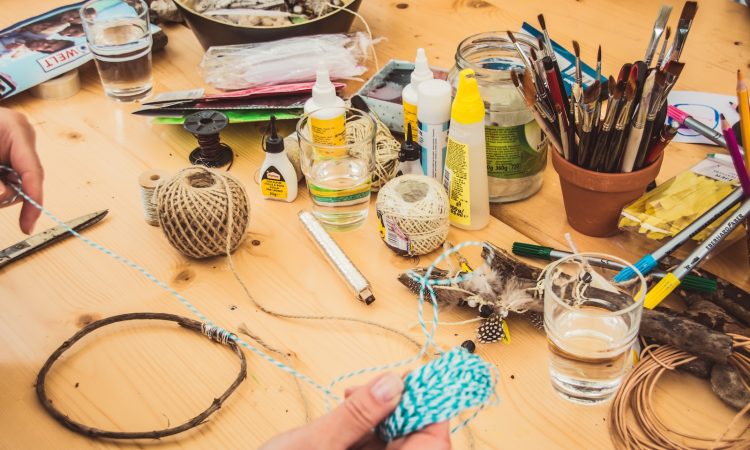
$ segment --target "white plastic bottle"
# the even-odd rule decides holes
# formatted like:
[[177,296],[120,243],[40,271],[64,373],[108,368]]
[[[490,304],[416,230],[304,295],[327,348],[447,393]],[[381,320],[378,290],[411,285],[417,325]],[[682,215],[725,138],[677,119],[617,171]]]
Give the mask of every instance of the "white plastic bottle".
[[490,220],[484,120],[485,115],[484,104],[480,95],[475,73],[472,69],[461,70],[458,87],[451,111],[451,121],[448,140],[443,183],[448,191],[450,210],[449,217],[451,224],[459,228],[474,230],[484,228]]
[[451,86],[447,81],[436,79],[421,82],[418,87],[418,107],[417,111],[418,123],[418,141],[421,148],[421,157],[422,167],[425,175],[441,180],[443,176],[443,170],[451,112]]
[[433,72],[429,67],[427,58],[423,47],[416,50],[415,67],[410,76],[410,82],[402,91],[402,101],[404,121],[404,133],[405,135],[410,124],[415,136],[418,131],[417,122],[418,100],[418,93],[417,88],[420,83],[434,78]]
[[292,164],[288,158],[284,148],[284,140],[278,136],[275,124],[275,116],[271,116],[270,135],[264,139],[264,144],[263,148],[266,154],[265,158],[260,169],[260,184],[262,196],[268,199],[291,202],[296,199],[298,192],[298,182],[296,172]]
[[317,69],[315,85],[312,90],[312,97],[305,102],[304,109],[305,114],[313,113],[310,117],[309,123],[310,129],[310,139],[315,143],[326,145],[345,145],[345,128],[344,101],[336,95],[335,87],[330,79],[328,71],[321,61]]

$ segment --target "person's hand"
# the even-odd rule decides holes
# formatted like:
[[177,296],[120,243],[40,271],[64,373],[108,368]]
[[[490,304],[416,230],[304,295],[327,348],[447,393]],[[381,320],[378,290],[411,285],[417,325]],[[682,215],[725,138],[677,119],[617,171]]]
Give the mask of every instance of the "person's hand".
[[385,373],[372,380],[366,385],[346,390],[346,400],[334,410],[307,425],[277,436],[263,446],[260,450],[283,450],[317,448],[331,450],[358,449],[367,450],[381,449],[392,450],[447,450],[451,448],[448,423],[444,422],[433,424],[410,435],[385,444],[373,434],[373,428],[385,419],[395,408],[400,401],[404,386],[402,379],[392,373]]
[[[29,197],[41,204],[43,199],[43,183],[44,173],[35,149],[35,132],[26,117],[19,113],[5,108],[0,108],[0,165],[11,166],[18,174],[21,181],[22,188]],[[22,208],[19,222],[21,230],[27,234],[31,233],[40,214],[39,210],[26,201]],[[0,206],[4,205],[8,200],[16,196],[16,191],[5,184],[0,179]]]

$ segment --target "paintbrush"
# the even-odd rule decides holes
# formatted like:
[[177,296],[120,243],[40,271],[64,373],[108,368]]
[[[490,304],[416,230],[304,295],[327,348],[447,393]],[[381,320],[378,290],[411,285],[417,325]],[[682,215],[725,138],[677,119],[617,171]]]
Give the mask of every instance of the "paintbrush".
[[534,116],[536,121],[545,133],[552,144],[560,154],[564,156],[563,152],[563,148],[556,132],[550,124],[539,112],[534,106],[535,104],[535,97],[533,92],[528,91],[529,85],[522,84],[520,74],[512,70],[511,73],[511,78],[513,83],[526,103],[529,110]]
[[664,70],[666,78],[666,83],[665,87],[660,103],[660,108],[663,107],[667,100],[667,96],[674,86],[682,71],[684,67],[684,63],[677,61],[669,61],[663,70]]
[[687,1],[683,7],[676,31],[673,43],[665,59],[665,62],[672,61],[679,61],[683,49],[693,20],[697,11],[698,5],[696,1]]
[[649,110],[650,101],[654,85],[657,70],[652,70],[644,82],[640,100],[633,124],[626,144],[621,167],[621,172],[631,172],[636,164],[643,135],[645,125]]
[[564,94],[561,92],[560,87],[551,57],[547,56],[542,59],[543,66],[550,90],[550,95],[557,119],[558,125],[560,132],[560,139],[563,143],[563,156],[567,159],[569,158],[568,149],[568,142],[562,138],[564,132],[567,137],[567,132],[569,129],[568,118],[567,114],[558,115],[557,110],[564,111]]
[[544,37],[542,36],[537,36],[537,41],[538,47],[542,54],[542,58],[549,56],[550,56],[550,54],[545,44]]
[[654,66],[658,68],[661,67],[664,60],[665,55],[668,42],[671,35],[671,27],[667,26],[664,36],[664,39],[662,43],[661,50],[660,50],[657,62]]
[[[654,134],[654,125],[657,121],[657,115],[661,112],[659,104],[663,95],[666,75],[661,71],[655,69],[655,77],[650,100],[650,103],[641,141],[638,150],[638,155],[646,154],[653,145],[652,142],[652,134]],[[662,121],[657,123],[663,123],[666,120],[662,118]],[[656,134],[659,133],[658,128]]]
[[622,149],[626,127],[631,122],[631,112],[632,106],[636,98],[637,89],[638,65],[633,65],[631,69],[625,89],[625,101],[619,111],[615,127],[614,133],[611,138],[611,145],[609,150],[611,154],[607,167],[607,172],[615,172],[619,170],[622,154]]
[[524,91],[524,95],[531,95],[533,100],[533,105],[546,120],[552,123],[555,123],[555,117],[551,106],[548,106],[546,102],[541,97],[536,85],[532,82],[532,77],[528,76],[524,73],[517,73],[517,77]]
[[664,31],[667,22],[672,11],[672,7],[668,5],[662,5],[653,27],[651,37],[646,50],[644,61],[647,65],[651,64],[656,49],[660,38]]
[[[570,127],[560,126],[560,140],[562,144],[563,152],[563,156],[568,160],[572,162],[570,155]],[[567,120],[566,115],[563,111],[560,105],[555,105],[556,114],[559,122],[561,123]]]
[[[536,104],[544,116],[549,120],[554,121],[554,117],[551,106],[548,100],[548,96],[544,82],[539,74],[536,66],[529,58],[523,50],[511,31],[506,31],[519,56],[531,77],[532,80],[536,87],[535,93],[537,100]],[[531,51],[535,53],[535,51],[532,47]]]
[[599,99],[601,88],[600,80],[596,80],[589,88],[584,91],[583,100],[581,104],[581,119],[582,123],[581,132],[581,137],[578,152],[578,165],[585,168],[587,164],[587,159],[590,155],[589,149],[591,141],[596,136],[595,129],[596,116],[600,104]]
[[552,61],[558,85],[558,89],[560,90],[563,102],[563,111],[570,111],[570,107],[567,93],[561,73],[547,28],[543,14],[539,14],[537,17],[542,30],[546,46],[549,52],[549,55]]
[[669,124],[665,124],[659,134],[659,138],[655,145],[652,146],[648,151],[645,157],[641,159],[641,154],[638,155],[639,159],[636,160],[634,169],[640,169],[656,161],[660,155],[678,132],[680,125],[677,121],[673,121]]
[[616,83],[614,78],[611,75],[608,80],[609,96],[605,113],[601,126],[596,138],[594,149],[590,158],[590,170],[601,170],[602,166],[602,161],[606,152],[609,135],[611,129],[614,124],[619,103],[624,93],[624,83]]
[[598,80],[597,81],[601,79],[601,45],[598,46],[597,54],[597,58],[595,74],[595,80]]

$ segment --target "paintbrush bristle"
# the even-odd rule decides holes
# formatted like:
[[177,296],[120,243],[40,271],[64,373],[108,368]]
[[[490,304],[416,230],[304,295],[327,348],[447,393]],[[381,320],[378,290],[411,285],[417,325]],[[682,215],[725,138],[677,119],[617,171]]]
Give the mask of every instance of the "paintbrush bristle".
[[538,47],[541,52],[546,55],[546,47],[545,45],[543,36],[539,35],[538,37],[537,35],[537,41]]
[[534,48],[532,47],[530,47],[530,53],[532,61],[537,61],[538,59],[537,54]]
[[672,60],[666,65],[665,72],[675,77],[675,78],[679,77],[684,67],[684,63],[678,61]]
[[632,69],[625,88],[625,97],[627,101],[631,101],[635,99],[635,97],[638,88],[637,83],[637,75],[638,71],[636,66],[633,66],[633,71]]
[[518,77],[518,73],[514,70],[510,70],[512,71],[510,72],[512,81],[515,86],[518,87],[520,86],[520,81]]
[[507,33],[507,34],[511,40],[514,44],[517,42],[515,37],[513,33],[512,32],[508,30]]
[[597,63],[601,63],[601,45],[598,46],[597,57]]
[[669,39],[671,35],[671,26],[667,26],[664,35],[664,42],[667,42]]
[[617,82],[613,98],[615,101],[619,101],[624,95],[626,87],[627,81],[623,80],[618,82]]
[[681,13],[680,20],[687,20],[692,21],[696,15],[698,6],[697,2],[693,1],[687,1],[684,6]]
[[539,14],[538,17],[537,15],[538,21],[542,29],[546,31],[546,25],[545,20],[543,14]]
[[575,40],[573,40],[572,43],[574,49],[574,53],[577,58],[580,58],[580,47],[579,43]]
[[607,87],[608,87],[609,96],[612,97],[614,94],[616,89],[617,83],[617,82],[611,74],[608,79]]
[[632,64],[628,63],[627,63],[622,66],[617,78],[618,82],[618,83],[626,81],[628,77],[632,67]]
[[600,81],[596,80],[595,82],[584,91],[583,98],[583,103],[591,103],[595,101],[599,98],[601,87]]

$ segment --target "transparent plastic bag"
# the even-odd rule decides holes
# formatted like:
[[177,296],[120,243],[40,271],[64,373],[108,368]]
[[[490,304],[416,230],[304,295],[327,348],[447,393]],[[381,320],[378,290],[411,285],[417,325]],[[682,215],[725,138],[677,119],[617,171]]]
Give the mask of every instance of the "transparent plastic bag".
[[262,43],[210,47],[204,56],[201,67],[206,83],[218,89],[231,90],[298,82],[314,81],[318,63],[323,62],[328,69],[332,79],[350,79],[362,75],[367,69],[362,63],[368,56],[374,43],[366,34],[361,32],[352,34],[329,34],[298,37]]
[[[660,240],[672,237],[707,211],[734,190],[738,184],[732,163],[717,159],[708,158],[660,185],[623,209],[619,223],[620,228],[644,235],[649,239]],[[694,241],[701,241],[711,234],[737,207],[734,207],[693,237]],[[743,232],[736,231],[727,239],[728,243],[741,236]]]

